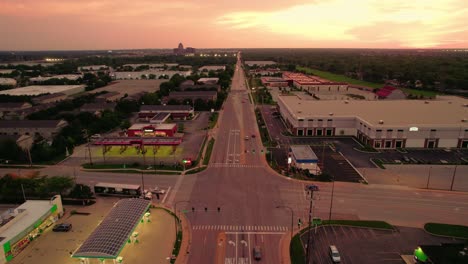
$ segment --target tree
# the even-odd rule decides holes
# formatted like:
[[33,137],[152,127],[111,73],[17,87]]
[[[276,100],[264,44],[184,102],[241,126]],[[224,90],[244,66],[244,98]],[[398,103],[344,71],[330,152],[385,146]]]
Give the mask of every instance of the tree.
[[74,183],[73,179],[71,177],[59,176],[55,176],[53,177],[46,177],[45,180],[45,184],[48,194],[54,194],[54,193],[62,195],[73,187]]
[[156,75],[154,74],[149,74],[148,78],[151,79],[156,79]]

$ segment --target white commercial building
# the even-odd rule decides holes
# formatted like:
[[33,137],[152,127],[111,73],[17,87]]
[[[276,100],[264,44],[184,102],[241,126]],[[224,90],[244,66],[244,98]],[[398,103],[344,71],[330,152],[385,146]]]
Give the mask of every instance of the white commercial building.
[[318,160],[317,156],[311,148],[310,146],[306,145],[290,145],[291,159],[291,166],[305,170],[309,170],[310,173],[317,175],[321,173],[321,171],[318,165]]
[[452,96],[443,96],[431,101],[412,100],[370,101],[355,100],[349,101],[345,100],[319,101],[302,100],[296,96],[278,96],[278,108],[288,128],[292,134],[300,136],[338,136],[343,135],[354,136],[364,143],[379,149],[404,148],[468,148],[468,99]]
[[60,75],[57,75],[45,77],[40,76],[31,78],[29,80],[32,82],[41,82],[46,81],[52,79],[60,79],[77,80],[83,77],[81,74],[64,74]]
[[68,95],[76,94],[85,90],[85,85],[34,85],[30,86],[23,87],[17,88],[0,91],[0,94],[10,95],[14,96],[29,95],[31,96],[44,94],[49,93],[51,94],[56,93],[62,93]]
[[199,71],[212,71],[210,70],[216,71],[221,70],[225,70],[226,66],[222,65],[211,65],[209,66],[203,66],[199,68]]
[[17,69],[0,69],[0,74],[10,74],[16,70]]
[[0,263],[5,263],[10,261],[14,258],[31,242],[38,237],[50,226],[54,224],[63,214],[63,208],[60,195],[56,195],[50,200],[35,200],[27,201],[18,207],[13,209],[10,209],[2,214],[0,219],[1,223],[0,228],[0,243],[2,246],[0,250],[3,254],[0,254]]
[[0,85],[12,86],[16,86],[17,85],[17,81],[15,79],[11,78],[0,78]]
[[278,64],[276,62],[272,61],[245,61],[245,65],[246,64],[249,66],[265,66]]
[[[111,73],[111,77],[118,80],[124,80],[147,79],[152,74],[156,76],[155,78],[157,79],[161,76],[166,76],[170,78],[174,75],[178,74],[185,77],[190,75],[193,72],[189,70],[187,71],[180,71],[160,70],[144,70],[146,71],[128,72],[115,72]],[[146,77],[141,77],[144,76]]]
[[92,65],[88,66],[84,66],[78,67],[78,71],[82,71],[80,72],[87,71],[91,71],[108,70],[109,68],[109,66],[103,65]]

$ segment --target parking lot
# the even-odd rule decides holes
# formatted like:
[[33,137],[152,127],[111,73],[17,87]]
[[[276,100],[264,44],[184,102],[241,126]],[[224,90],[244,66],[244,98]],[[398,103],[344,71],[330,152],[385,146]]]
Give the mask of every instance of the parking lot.
[[[317,229],[317,235],[311,228],[311,245],[310,249],[311,263],[333,263],[329,253],[329,245],[336,245],[341,257],[341,263],[354,263],[359,264],[374,263],[383,263],[387,264],[394,263],[404,263],[400,255],[412,255],[415,248],[419,245],[434,245],[442,243],[455,242],[459,241],[449,238],[444,238],[433,236],[418,228],[396,227],[396,231],[354,227],[340,226],[322,226]],[[307,244],[307,232],[302,235],[301,240],[304,246]]]

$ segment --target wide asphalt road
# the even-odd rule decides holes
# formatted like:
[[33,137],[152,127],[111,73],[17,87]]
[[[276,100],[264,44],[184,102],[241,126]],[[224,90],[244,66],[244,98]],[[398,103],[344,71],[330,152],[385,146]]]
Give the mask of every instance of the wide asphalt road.
[[[188,263],[236,263],[253,263],[252,248],[259,245],[264,253],[261,263],[280,263],[279,242],[281,235],[287,235],[291,227],[291,214],[288,208],[275,208],[279,206],[287,206],[294,210],[294,229],[299,218],[306,222],[309,202],[304,191],[305,184],[284,178],[269,169],[261,151],[262,147],[254,112],[254,105],[250,103],[243,71],[238,61],[234,75],[231,91],[224,105],[215,133],[215,144],[208,169],[197,175],[185,175],[173,202],[178,202],[177,209],[185,211],[192,227],[192,240]],[[468,225],[468,195],[463,193],[430,191],[390,186],[368,185],[336,182],[334,192],[333,219],[369,219],[384,220],[396,225],[411,226],[420,226],[429,221]],[[328,220],[332,185],[328,183],[318,183],[321,190],[316,196],[313,215]],[[217,238],[221,235],[226,239],[225,243],[220,243]],[[258,136],[252,139],[252,133]]]

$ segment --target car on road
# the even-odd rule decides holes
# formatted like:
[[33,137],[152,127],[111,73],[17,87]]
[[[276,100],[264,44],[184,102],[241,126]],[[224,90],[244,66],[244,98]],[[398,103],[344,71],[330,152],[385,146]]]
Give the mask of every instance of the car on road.
[[319,189],[318,185],[313,184],[309,184],[305,186],[305,190],[308,191],[319,191]]
[[340,254],[335,245],[330,245],[330,255],[332,259],[333,262],[335,263],[339,263],[341,260]]
[[156,194],[165,194],[165,190],[160,188],[156,186],[155,188],[151,189],[150,190],[151,193]]
[[72,224],[68,223],[61,223],[63,224],[58,224],[53,227],[53,231],[56,232],[67,232],[71,230],[72,226]]
[[251,135],[252,138],[256,138],[256,135],[254,134]]
[[262,259],[262,252],[260,247],[259,246],[255,246],[253,249],[253,256],[256,261],[258,261]]

